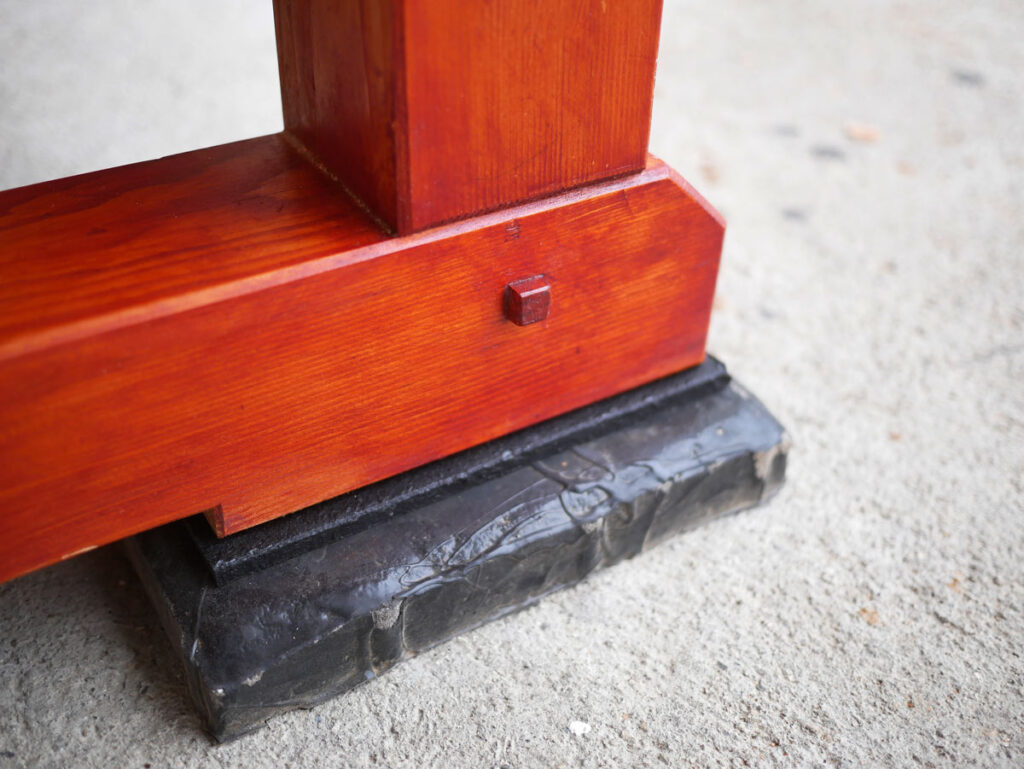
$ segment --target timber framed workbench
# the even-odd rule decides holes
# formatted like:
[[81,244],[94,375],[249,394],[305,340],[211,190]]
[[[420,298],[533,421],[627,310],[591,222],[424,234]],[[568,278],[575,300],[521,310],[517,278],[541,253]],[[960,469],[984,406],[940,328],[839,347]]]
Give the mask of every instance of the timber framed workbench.
[[[236,532],[701,362],[724,227],[718,215],[668,167],[646,155],[661,0],[609,3],[592,0],[465,2],[458,0],[277,0],[275,10],[286,131],[273,135],[0,193],[0,504],[4,509],[0,580],[168,521],[204,511],[220,535]],[[516,283],[535,280],[548,309],[525,326],[510,315]]]
[[[647,151],[661,9],[661,0],[274,0],[285,130],[276,134],[0,193],[0,581],[135,534],[130,549],[190,673],[194,693],[217,737],[235,736],[272,712],[336,693],[405,655],[580,579],[692,523],[764,501],[783,480],[787,444],[780,426],[704,352],[725,222],[691,186]],[[419,640],[374,651],[375,636],[427,583],[391,576],[426,556],[432,580],[451,586],[484,565],[497,581],[472,602],[447,588]],[[316,653],[295,669],[294,626],[360,647],[324,675]],[[346,565],[366,556],[377,572],[334,573],[315,588],[303,581],[327,547]],[[289,625],[283,635],[260,619],[276,599],[252,600],[248,585],[261,578],[279,586]],[[413,551],[486,541],[465,529],[473,524],[497,536],[478,562]],[[579,471],[541,468],[560,452],[583,458],[595,444],[610,454]],[[228,628],[249,628],[247,662],[265,666],[240,678]],[[324,614],[328,626],[307,622],[318,600],[360,607]],[[650,465],[665,471],[610,492],[614,479]],[[519,576],[499,555],[509,548],[532,565]],[[525,509],[508,501],[536,496],[532,471],[551,483]],[[588,497],[573,500],[594,473],[605,479]],[[666,434],[656,414],[680,406]],[[623,517],[623,541],[603,537]]]

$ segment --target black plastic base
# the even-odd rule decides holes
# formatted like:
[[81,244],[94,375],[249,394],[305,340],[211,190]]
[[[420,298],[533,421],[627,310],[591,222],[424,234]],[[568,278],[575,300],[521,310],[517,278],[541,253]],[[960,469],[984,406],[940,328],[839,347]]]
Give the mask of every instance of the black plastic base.
[[782,485],[788,442],[781,426],[754,397],[729,379],[720,363],[711,359],[702,366],[451,458],[218,543],[208,540],[194,521],[172,524],[128,540],[129,553],[187,670],[190,690],[215,739],[228,739],[255,728],[276,713],[315,704],[381,674],[401,659],[533,602],[705,520],[762,503]]

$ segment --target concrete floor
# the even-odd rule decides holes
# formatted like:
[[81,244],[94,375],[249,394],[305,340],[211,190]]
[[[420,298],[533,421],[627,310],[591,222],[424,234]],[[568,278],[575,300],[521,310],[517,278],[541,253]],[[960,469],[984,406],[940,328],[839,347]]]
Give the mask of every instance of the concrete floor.
[[[532,608],[422,655],[346,697],[274,720],[261,732],[225,746],[211,746],[194,716],[165,641],[129,567],[111,547],[0,586],[0,766],[242,767],[357,766],[421,767],[837,765],[1024,766],[1024,143],[1024,6],[1018,1],[667,0],[651,146],[718,205],[730,222],[710,347],[775,410],[795,438],[789,486],[770,507],[708,526]],[[280,125],[269,2],[73,3],[0,1],[0,188],[274,131]]]

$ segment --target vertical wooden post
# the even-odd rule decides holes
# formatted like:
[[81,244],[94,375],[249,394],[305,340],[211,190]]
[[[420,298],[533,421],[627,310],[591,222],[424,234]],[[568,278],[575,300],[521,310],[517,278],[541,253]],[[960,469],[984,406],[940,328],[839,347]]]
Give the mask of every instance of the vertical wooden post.
[[642,169],[647,149],[662,0],[274,0],[286,131],[388,226],[403,234]]

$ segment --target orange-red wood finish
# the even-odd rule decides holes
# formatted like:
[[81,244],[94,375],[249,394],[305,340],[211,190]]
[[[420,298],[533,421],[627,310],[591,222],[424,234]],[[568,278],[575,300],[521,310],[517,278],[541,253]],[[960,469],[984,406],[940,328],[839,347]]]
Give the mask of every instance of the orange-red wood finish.
[[0,362],[44,346],[52,347],[112,328],[180,310],[208,290],[227,285],[243,285],[314,257],[343,252],[387,239],[332,181],[302,158],[280,134],[228,144],[156,160],[0,192]]
[[524,278],[513,282],[506,287],[505,296],[505,313],[507,318],[517,325],[524,326],[546,320],[549,314],[551,301],[550,284],[545,275]]
[[[656,160],[637,175],[405,237],[388,238],[282,137],[271,136],[0,194],[0,580],[176,518],[212,509],[220,533],[237,531],[698,363],[702,357],[723,229],[720,221],[690,188]],[[503,316],[506,285],[537,274],[550,281],[553,300],[546,320],[521,328]]]
[[648,140],[662,0],[486,0],[274,0],[286,130],[394,231],[406,233],[642,169]]

